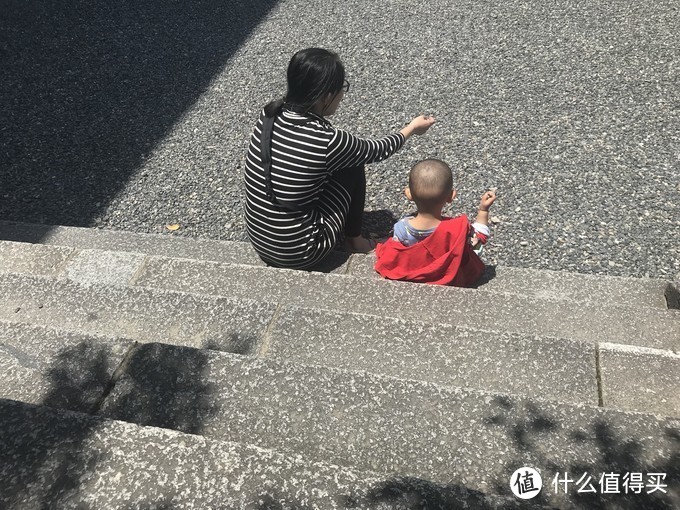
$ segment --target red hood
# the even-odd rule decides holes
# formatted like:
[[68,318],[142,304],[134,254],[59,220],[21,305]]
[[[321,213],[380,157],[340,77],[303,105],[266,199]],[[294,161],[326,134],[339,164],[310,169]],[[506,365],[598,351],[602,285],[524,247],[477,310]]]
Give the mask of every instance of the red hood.
[[387,279],[465,287],[474,284],[484,270],[484,265],[480,258],[474,253],[468,241],[469,232],[472,227],[464,214],[453,218],[443,218],[441,223],[429,237],[411,246],[407,247],[392,239],[377,245],[376,250],[377,260],[374,269]]

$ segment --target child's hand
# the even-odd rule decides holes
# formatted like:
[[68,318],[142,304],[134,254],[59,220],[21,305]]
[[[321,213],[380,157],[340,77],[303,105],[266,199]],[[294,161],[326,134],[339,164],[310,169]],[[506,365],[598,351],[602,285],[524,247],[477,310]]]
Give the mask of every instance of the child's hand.
[[484,193],[481,198],[480,202],[479,209],[483,211],[488,211],[489,209],[496,199],[496,192],[491,190]]
[[437,121],[433,116],[426,116],[422,115],[415,118],[409,123],[409,127],[413,130],[413,134],[417,135],[421,135],[425,134],[430,127]]

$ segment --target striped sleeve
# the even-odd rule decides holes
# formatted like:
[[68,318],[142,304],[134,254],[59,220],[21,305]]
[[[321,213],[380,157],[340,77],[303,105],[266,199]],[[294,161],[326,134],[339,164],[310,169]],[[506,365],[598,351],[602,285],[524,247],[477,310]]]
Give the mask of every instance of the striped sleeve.
[[343,168],[348,168],[381,161],[392,155],[404,145],[405,137],[400,133],[392,134],[379,139],[367,139],[359,138],[343,130],[335,129],[328,146],[327,167],[330,172]]

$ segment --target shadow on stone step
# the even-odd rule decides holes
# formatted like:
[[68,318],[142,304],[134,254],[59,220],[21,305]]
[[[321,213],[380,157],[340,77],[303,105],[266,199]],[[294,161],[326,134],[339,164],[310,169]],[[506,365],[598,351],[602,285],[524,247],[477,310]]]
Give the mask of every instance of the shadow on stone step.
[[[66,445],[80,445],[94,433],[96,423],[92,421],[79,421],[76,427],[51,426],[49,434],[40,438],[41,449],[34,448],[30,440],[19,435],[13,436],[12,441],[4,441],[0,454],[0,471],[5,461],[21,468],[20,472],[8,480],[3,481],[3,485],[0,489],[0,501],[10,508],[21,504],[26,486],[39,484],[40,495],[32,494],[33,499],[39,499],[43,502],[38,508],[52,508],[67,500],[70,495],[78,492],[79,478],[73,475],[73,464],[83,466],[85,461],[67,453],[62,447]],[[71,347],[66,348],[56,355],[55,360],[44,373],[48,389],[42,400],[42,405],[86,413],[99,401],[106,390],[116,367],[109,348],[90,341],[83,341]],[[8,434],[7,425],[3,424],[0,435]]]
[[334,272],[346,264],[351,255],[350,253],[334,249],[329,254],[329,255],[318,264],[306,270],[310,271],[326,273],[330,273]]
[[[79,475],[74,476],[73,466],[84,466],[87,461],[73,454],[94,433],[97,424],[95,420],[80,420],[76,423],[46,422],[40,408],[30,408],[28,412],[16,413],[8,411],[6,402],[0,401],[0,435],[3,439],[0,443],[0,472],[2,479],[0,486],[0,505],[3,509],[28,508],[26,501],[30,501],[31,507],[43,509],[62,508],[64,503],[73,495],[78,493]],[[39,435],[25,432],[39,430]]]
[[66,348],[56,356],[56,361],[47,369],[46,377],[50,388],[43,398],[42,404],[52,407],[87,413],[99,400],[109,385],[113,373],[116,367],[109,348],[91,341],[83,341],[72,347]]
[[[519,404],[506,397],[496,397],[493,402],[499,410],[486,420],[489,425],[502,428],[509,441],[528,458],[532,459],[531,463],[520,459],[505,466],[504,475],[496,480],[494,493],[511,496],[509,481],[514,471],[527,466],[537,468],[543,475],[543,490],[538,501],[549,504],[542,498],[546,492],[552,495],[557,494],[567,500],[570,508],[583,509],[670,510],[676,508],[680,497],[677,484],[680,476],[680,430],[674,420],[666,420],[663,436],[651,444],[644,417],[640,416],[640,425],[634,436],[623,436],[617,432],[617,424],[610,423],[603,418],[592,421],[587,429],[565,430],[560,420],[543,412],[536,404],[526,402]],[[664,483],[668,485],[667,494],[660,490],[646,493],[644,486],[641,494],[624,493],[623,478],[626,473],[642,473],[643,485],[648,486],[650,473],[665,473]],[[589,458],[569,451],[555,451],[552,435],[568,437],[575,451],[582,451],[584,446],[591,454]],[[602,485],[607,483],[603,477],[607,472],[618,476],[609,476],[618,481],[620,493],[602,493]],[[554,461],[555,456],[583,459],[563,465]],[[582,487],[590,490],[589,482],[597,492],[577,492]]]
[[[356,493],[352,495],[341,495],[335,497],[335,508],[346,509],[360,508],[367,509],[434,510],[497,510],[501,508],[505,508],[489,502],[484,494],[458,485],[440,485],[429,481],[416,478],[401,477],[387,480],[364,493]],[[283,510],[291,508],[298,510],[305,510],[318,507],[313,502],[309,504],[303,504],[298,501],[291,501],[289,495],[275,490],[258,496],[259,503],[248,507],[254,510]],[[527,505],[521,507],[529,509],[533,506]],[[507,508],[517,508],[513,506]]]
[[[32,487],[31,501],[42,501],[36,508],[61,508],[78,500],[80,478],[83,473],[96,471],[96,458],[80,446],[89,442],[98,429],[98,422],[94,420],[77,420],[78,425],[63,426],[60,422],[50,425],[48,434],[41,435],[38,449],[32,437],[14,433],[22,424],[12,422],[13,416],[4,416],[0,421],[0,437],[9,438],[0,442],[0,473],[11,467],[13,474],[0,485],[0,507],[7,508],[21,507],[27,485]],[[105,401],[101,405],[106,411],[103,415],[114,415],[119,419],[197,434],[201,432],[203,419],[214,412],[214,407],[206,398],[213,390],[202,382],[201,375],[206,363],[206,351],[191,350],[191,354],[159,349],[158,344],[145,344],[135,348],[124,363],[133,368],[132,373],[141,373],[134,367],[147,359],[142,372],[163,390],[150,395],[132,397],[124,390],[140,383],[133,377],[122,380],[122,388],[112,388],[119,396],[113,403]],[[66,349],[56,357],[56,362],[45,372],[51,386],[42,403],[47,406],[84,412],[97,407],[105,389],[109,389],[113,370],[110,354],[106,347],[83,341],[74,347]],[[149,508],[173,508],[170,504],[159,506],[154,502]]]
[[[73,494],[78,492],[79,479],[72,474],[74,463],[82,465],[85,461],[67,453],[68,445],[80,445],[89,438],[95,429],[95,421],[78,421],[78,426],[54,426],[49,428],[49,433],[40,438],[41,449],[34,448],[32,439],[11,434],[6,424],[2,425],[0,436],[11,435],[13,441],[3,440],[0,450],[0,471],[8,465],[22,468],[11,478],[3,481],[0,491],[0,502],[7,505],[2,508],[12,508],[24,498],[24,490],[27,485],[39,483],[40,495],[31,495],[35,499],[40,499],[43,503],[36,508],[53,508]],[[46,390],[41,403],[46,406],[85,413],[89,412],[97,403],[107,389],[120,357],[113,354],[111,346],[90,341],[83,341],[64,349],[55,356],[52,363],[43,373]]]
[[680,309],[680,290],[679,288],[680,282],[676,283],[677,284],[668,283],[664,293],[668,309]]
[[111,418],[135,423],[140,425],[166,428],[192,434],[200,434],[205,420],[215,415],[219,409],[210,397],[217,390],[205,382],[203,376],[209,357],[206,351],[197,349],[168,349],[156,343],[137,346],[126,363],[123,374],[102,406],[98,414]]
[[[397,508],[405,510],[461,510],[465,509],[484,510],[497,510],[500,506],[489,502],[485,494],[462,486],[453,484],[447,485],[442,485],[418,478],[407,477],[388,480],[369,492],[366,499],[369,507],[377,506],[383,509],[386,504],[390,508]],[[532,508],[533,505],[527,504],[521,508]],[[345,508],[352,508],[351,504]]]

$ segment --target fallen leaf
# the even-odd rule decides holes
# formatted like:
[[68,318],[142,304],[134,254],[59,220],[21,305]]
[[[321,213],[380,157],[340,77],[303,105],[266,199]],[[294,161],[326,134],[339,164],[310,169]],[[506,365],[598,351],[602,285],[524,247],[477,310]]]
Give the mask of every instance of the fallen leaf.
[[166,225],[166,228],[171,231],[176,231],[180,228],[180,224],[172,224],[170,225]]

